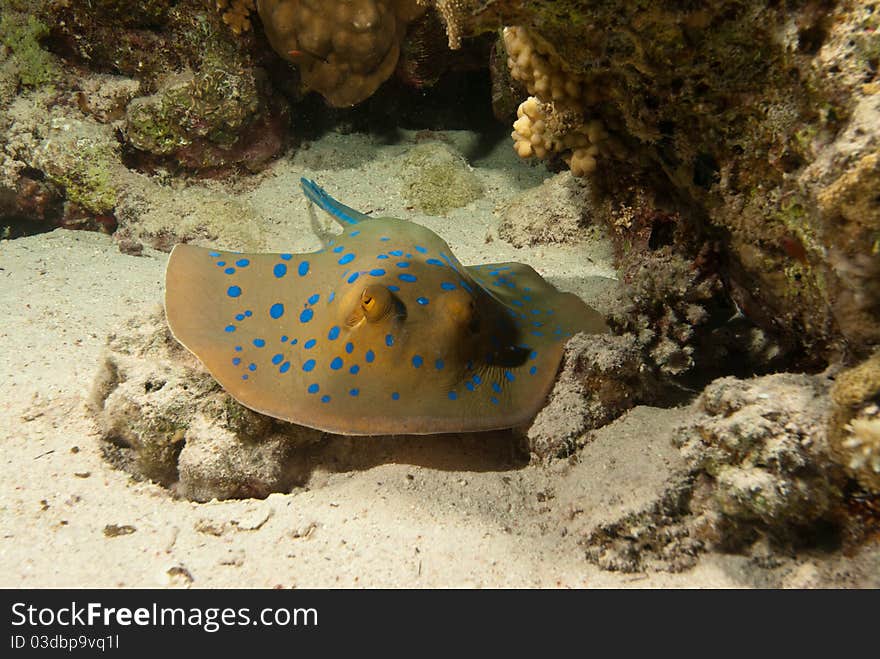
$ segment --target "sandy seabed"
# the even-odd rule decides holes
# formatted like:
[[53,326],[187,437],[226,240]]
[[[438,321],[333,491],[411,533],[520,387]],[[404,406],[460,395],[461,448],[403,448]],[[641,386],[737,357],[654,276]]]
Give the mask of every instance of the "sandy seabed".
[[[59,231],[0,243],[0,440],[2,444],[0,586],[11,587],[676,587],[861,586],[877,581],[875,549],[850,558],[834,553],[811,553],[765,563],[737,555],[703,554],[692,569],[677,573],[654,571],[631,574],[603,570],[587,560],[583,539],[590,527],[645,506],[661,493],[666,473],[680,458],[670,442],[671,429],[689,414],[688,407],[664,410],[640,406],[598,432],[575,460],[533,465],[510,459],[509,436],[493,434],[417,438],[358,438],[348,443],[352,451],[314,469],[305,487],[264,499],[189,502],[150,482],[138,482],[104,461],[98,431],[85,406],[107,337],[134,314],[149,314],[162,300],[166,254],[148,249],[141,256],[122,255],[111,237],[92,233]],[[361,136],[330,135],[229,193],[258,213],[268,250],[308,251],[319,247],[298,182],[300,175],[313,178],[344,202],[365,212],[414,219],[439,233],[464,264],[513,260],[529,263],[558,287],[575,291],[600,309],[613,273],[609,246],[603,241],[517,250],[497,238],[498,209],[518,194],[537,186],[549,173],[516,161],[507,142],[470,159],[487,192],[481,200],[441,218],[424,217],[407,208],[394,169],[405,146],[380,146]],[[466,155],[474,145],[473,136],[453,133],[446,137]]]

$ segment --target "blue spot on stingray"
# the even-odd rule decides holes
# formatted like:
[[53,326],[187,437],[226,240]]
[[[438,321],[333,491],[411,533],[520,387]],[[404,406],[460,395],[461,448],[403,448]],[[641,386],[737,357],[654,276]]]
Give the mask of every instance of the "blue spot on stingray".
[[444,290],[451,291],[449,290],[454,290],[458,287],[453,283],[449,282],[443,282],[440,287]]
[[317,294],[313,294],[307,299],[307,303],[312,305],[316,304],[319,300],[321,295]]
[[224,267],[226,264],[226,262],[224,261],[219,261],[215,264],[219,267]]
[[236,352],[240,352],[242,351],[242,347],[240,346],[235,346],[235,348],[234,348]]
[[475,388],[474,384],[470,381],[469,381],[465,383],[466,388],[470,391],[472,392],[476,389]]
[[350,283],[354,283],[359,277],[359,273],[355,272],[348,278],[347,282]]
[[248,380],[248,374],[243,374],[242,376],[242,380]]
[[319,385],[315,383],[309,385],[307,389],[308,393],[313,394],[318,392],[319,390]]
[[461,280],[460,285],[464,290],[465,290],[470,293],[473,293],[473,288],[466,282]]
[[445,267],[445,265],[443,262],[439,260],[434,258],[426,259],[426,263],[432,265],[436,266]]
[[260,338],[253,339],[253,343],[256,347],[261,348],[265,346],[265,340]]
[[309,261],[302,261],[298,267],[298,273],[300,276],[304,276],[308,273],[309,269]]
[[281,363],[282,362],[284,358],[283,354],[279,353],[273,356],[271,360],[273,364],[277,365]]
[[217,257],[220,256],[220,253],[212,251],[213,252],[209,252],[209,256],[213,257]]
[[537,355],[537,351],[532,351],[529,356],[529,359],[532,360],[536,359]]
[[541,312],[541,310],[537,309],[532,309],[531,312],[532,314],[539,315]]
[[420,297],[416,299],[417,303],[424,306],[429,304],[429,302],[428,298],[424,297]]
[[224,329],[225,331],[230,333],[235,331],[235,326],[231,325],[227,325]]
[[287,272],[287,268],[285,264],[279,263],[274,266],[273,271],[276,278],[281,278],[285,276]]
[[232,364],[236,366],[240,364],[242,360],[240,360],[242,359],[237,357],[232,359]]
[[398,286],[394,285],[390,285],[387,287],[389,291],[393,292],[397,292],[401,289]]
[[515,376],[509,371],[504,371],[504,375],[507,380],[511,382],[515,380]]
[[339,370],[343,365],[343,361],[340,357],[336,357],[331,361],[330,366],[330,368],[334,370]]
[[248,369],[253,372],[254,371],[255,371],[257,367],[255,363],[251,363],[248,365]]
[[407,268],[410,266],[410,262],[406,261],[396,262],[396,266],[402,268]]
[[419,355],[414,355],[412,358],[412,363],[415,368],[420,368],[423,363],[423,358]]
[[425,248],[421,246],[417,245],[413,248],[417,251],[424,254],[425,253],[427,252],[426,248]]
[[316,363],[314,359],[310,359],[303,363],[302,370],[306,372],[311,372],[314,368]]
[[[290,341],[291,346],[292,345],[296,345],[298,343],[298,339],[295,338]],[[286,338],[285,336],[284,338]]]
[[350,342],[348,342],[347,344],[346,342],[345,350],[347,354],[351,354],[353,352],[354,348],[354,344]]
[[496,393],[500,393],[501,391],[501,387],[499,383],[495,382],[492,383],[492,388]]
[[341,245],[336,247],[332,250],[335,253],[339,253],[343,251],[344,250],[344,246]]
[[328,395],[324,395],[323,397],[322,395],[321,402],[324,403],[328,403],[331,399],[332,398]]
[[441,359],[437,359],[435,362],[435,368],[441,371],[444,367],[444,361]]
[[387,347],[392,347],[394,342],[394,338],[392,334],[387,334],[385,338],[385,342]]
[[292,256],[292,254],[286,253],[282,253],[281,255],[280,253],[280,258],[286,261],[287,261],[291,260]]
[[537,372],[537,368],[536,366],[532,366],[529,370],[529,374],[532,375],[533,375]]
[[336,340],[338,337],[340,333],[340,328],[337,326],[333,326],[328,333],[328,339],[331,340]]
[[493,395],[490,399],[490,400],[493,404],[497,405],[499,404],[499,400],[495,397]]
[[362,232],[359,230],[357,230],[350,233],[351,238],[352,237],[354,237],[360,234]]
[[411,274],[406,273],[398,276],[398,278],[402,281],[411,283],[417,281],[417,277]]
[[299,319],[301,323],[305,323],[309,322],[312,318],[314,314],[312,308],[305,308],[301,313]]
[[474,383],[474,384],[478,385],[481,384],[482,380],[480,376],[479,375],[475,375],[472,379]]
[[355,375],[359,372],[360,369],[358,365],[354,365],[350,367],[349,372],[350,374]]
[[389,251],[389,254],[394,256],[398,256],[398,257],[403,255],[403,251],[398,249],[399,250],[393,250]]
[[376,258],[381,260],[385,260],[389,258],[389,256],[385,254],[378,254]]
[[270,307],[269,314],[273,319],[277,319],[281,317],[284,313],[284,306],[280,303],[276,303]]
[[545,324],[544,323],[539,321],[535,321],[531,324],[536,327],[541,327]]
[[541,337],[545,334],[544,333],[537,330],[534,330],[530,333],[535,336]]
[[392,400],[399,400],[400,396],[401,395],[397,392],[393,392],[391,395]]
[[388,241],[391,239],[388,237],[383,237],[385,236],[381,237],[380,236],[380,241]]
[[244,312],[246,317],[251,317],[252,315],[252,311],[248,310],[247,310]]
[[285,335],[281,335],[283,336],[279,340],[283,343],[287,341],[288,339],[289,338]]
[[309,340],[305,342],[303,346],[305,348],[304,349],[308,350],[315,346],[316,344],[316,340],[314,339],[309,339]]
[[281,373],[285,373],[289,370],[291,365],[289,361],[285,361],[279,368],[279,372]]
[[227,274],[230,275],[235,273],[235,268],[229,267],[230,268],[227,268],[223,271]]
[[240,259],[235,262],[235,266],[236,265],[243,268],[248,266],[250,262],[248,259]]
[[365,355],[365,360],[368,364],[373,362],[375,358],[375,354],[372,350],[368,350]]
[[458,394],[454,391],[449,391],[448,394],[448,398],[451,400],[457,400],[458,396]]
[[245,315],[243,314],[237,314],[234,318],[238,321],[242,321],[245,319]]
[[368,272],[372,276],[379,277],[385,275],[385,270],[376,268],[378,269],[373,269]]
[[351,253],[347,253],[349,254],[345,254],[342,258],[340,258],[338,262],[340,265],[344,265],[349,263],[355,259],[355,254]]
[[354,388],[350,390],[349,393],[351,396],[355,397],[359,395],[359,389],[355,388]]
[[519,300],[513,299],[515,300],[511,300],[511,303],[516,306],[521,307],[523,306],[523,303]]

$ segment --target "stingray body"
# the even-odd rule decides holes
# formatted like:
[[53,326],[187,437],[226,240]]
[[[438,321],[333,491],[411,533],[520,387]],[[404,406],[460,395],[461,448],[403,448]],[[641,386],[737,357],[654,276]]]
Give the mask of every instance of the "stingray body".
[[575,295],[558,291],[530,267],[516,262],[463,267],[440,237],[425,227],[397,218],[371,218],[337,202],[311,181],[301,180],[309,199],[344,223],[345,231],[316,253],[242,254],[178,244],[172,251],[166,271],[166,313],[173,335],[202,361],[221,385],[242,404],[256,411],[313,428],[346,435],[407,434],[476,431],[513,427],[529,420],[540,410],[555,379],[566,339],[577,332],[606,332],[604,319]]

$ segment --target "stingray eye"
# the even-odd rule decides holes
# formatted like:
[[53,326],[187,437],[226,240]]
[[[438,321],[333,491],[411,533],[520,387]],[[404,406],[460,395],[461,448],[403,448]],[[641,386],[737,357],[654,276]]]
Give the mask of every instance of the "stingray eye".
[[362,291],[360,304],[363,312],[368,321],[374,322],[384,317],[389,311],[392,305],[392,297],[390,291],[383,286],[368,286]]

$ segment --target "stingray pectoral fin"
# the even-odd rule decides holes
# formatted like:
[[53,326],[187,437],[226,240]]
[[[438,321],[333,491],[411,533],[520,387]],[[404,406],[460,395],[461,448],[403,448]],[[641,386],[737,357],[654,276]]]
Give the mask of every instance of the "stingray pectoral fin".
[[332,197],[322,188],[313,181],[305,178],[301,178],[301,185],[304,195],[317,206],[329,214],[343,225],[353,225],[371,219],[369,216],[343,204]]
[[545,336],[570,336],[579,332],[594,333],[606,333],[610,331],[603,315],[588,305],[577,295],[559,290],[540,276],[531,266],[514,262],[508,262],[466,267],[469,273],[479,285],[505,306],[515,315],[530,323],[529,333],[534,337]]

